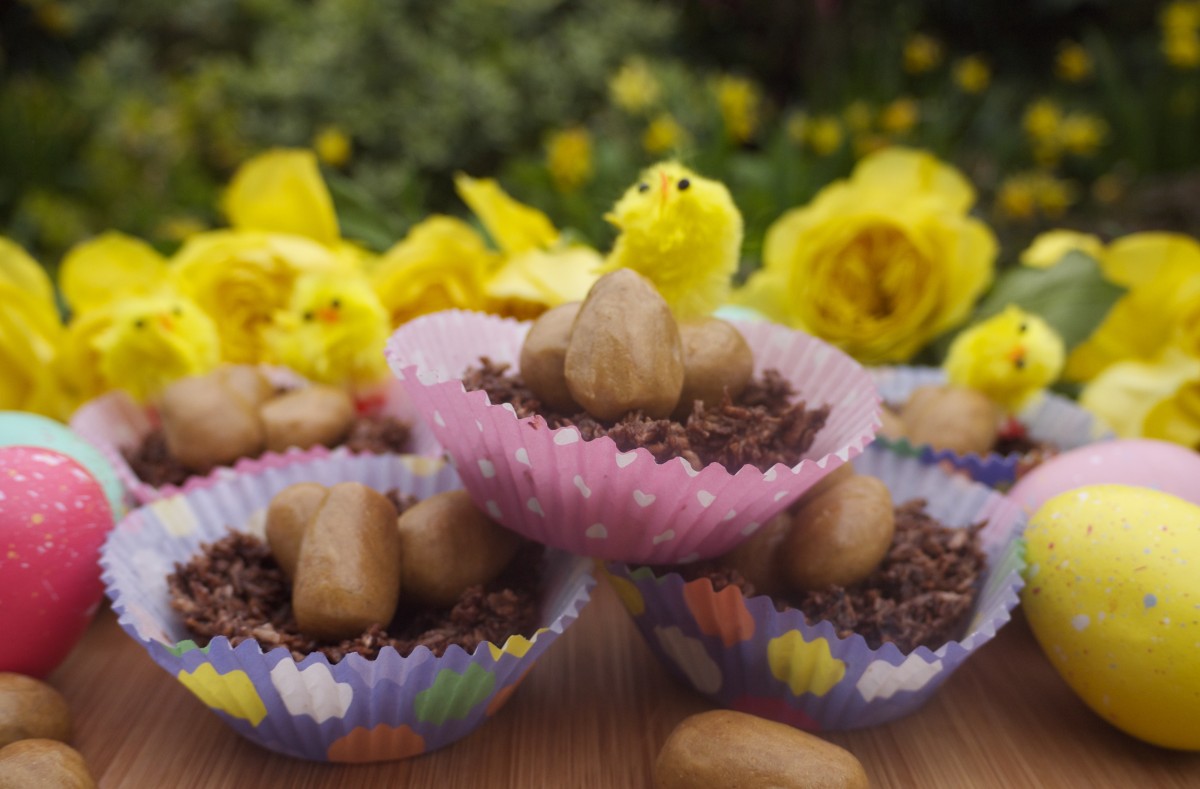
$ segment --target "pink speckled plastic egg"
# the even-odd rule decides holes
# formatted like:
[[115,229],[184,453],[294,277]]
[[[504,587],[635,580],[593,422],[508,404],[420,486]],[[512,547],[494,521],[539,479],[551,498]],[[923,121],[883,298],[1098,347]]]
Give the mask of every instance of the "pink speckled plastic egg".
[[113,525],[113,515],[102,486],[78,462],[58,452],[40,447],[0,446],[0,651],[0,671],[12,671],[37,676],[47,675],[64,659],[86,628],[103,595],[98,558],[103,541]]
[[1008,495],[1031,515],[1047,501],[1061,493],[1087,485],[1102,484],[1123,484],[1148,488],[1173,495],[1200,505],[1200,454],[1179,445],[1156,440],[1132,439],[1095,443],[1059,455],[1034,468],[1012,488]]

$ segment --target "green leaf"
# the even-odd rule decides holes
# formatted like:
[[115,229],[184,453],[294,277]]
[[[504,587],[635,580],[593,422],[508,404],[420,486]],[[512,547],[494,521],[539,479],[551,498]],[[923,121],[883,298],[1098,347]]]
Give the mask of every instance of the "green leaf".
[[1026,311],[1040,316],[1059,332],[1069,350],[1087,338],[1106,315],[1113,304],[1124,293],[1123,289],[1105,280],[1096,261],[1082,252],[1074,251],[1064,256],[1057,264],[1045,269],[1017,266],[1002,272],[989,292],[977,307],[972,323],[979,322],[1000,312],[1009,304],[1014,304]]

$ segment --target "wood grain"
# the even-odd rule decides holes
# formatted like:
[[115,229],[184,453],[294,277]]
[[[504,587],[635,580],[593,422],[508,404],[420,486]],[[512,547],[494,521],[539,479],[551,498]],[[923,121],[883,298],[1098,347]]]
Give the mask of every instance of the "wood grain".
[[[610,590],[602,584],[578,623],[538,663],[511,702],[492,721],[450,748],[407,761],[353,766],[308,763],[275,755],[239,738],[122,632],[110,610],[103,610],[81,644],[50,681],[66,695],[75,716],[75,741],[101,787],[332,787],[378,785],[417,787],[649,787],[653,759],[670,730],[685,716],[712,706],[702,697],[676,682],[657,664]],[[1161,750],[1127,737],[1091,713],[1056,675],[1019,616],[948,681],[936,697],[915,715],[883,727],[824,735],[853,752],[862,761],[875,787],[1200,787],[1200,755]]]

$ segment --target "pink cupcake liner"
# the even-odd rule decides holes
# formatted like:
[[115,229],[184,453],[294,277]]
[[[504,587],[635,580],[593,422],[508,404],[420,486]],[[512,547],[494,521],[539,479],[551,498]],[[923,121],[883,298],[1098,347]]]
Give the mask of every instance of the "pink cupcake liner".
[[385,352],[392,369],[450,457],[476,503],[504,526],[547,545],[596,558],[652,563],[691,561],[724,553],[798,498],[831,470],[860,453],[872,439],[879,422],[878,398],[868,373],[847,355],[808,335],[769,323],[736,323],[755,355],[755,373],[777,368],[811,407],[830,404],[832,414],[804,460],[791,468],[780,463],[764,472],[746,465],[733,474],[717,463],[696,472],[683,458],[659,464],[646,449],[623,452],[607,437],[584,441],[575,426],[551,430],[541,416],[518,419],[510,405],[492,405],[484,391],[465,392],[460,376],[483,357],[515,366],[530,324],[478,313],[451,311],[421,317],[401,327],[389,341]]
[[[1027,428],[1032,439],[1054,445],[1060,452],[1113,438],[1112,434],[1089,412],[1070,399],[1046,391],[1017,414],[1017,420]],[[893,440],[880,436],[879,443],[907,456],[918,457],[925,463],[947,463],[977,481],[990,486],[1005,489],[1013,484],[1022,472],[1023,454],[1014,452],[1004,455],[993,452],[982,456],[975,453],[961,454],[948,450],[937,450],[930,446],[915,446],[906,439]],[[921,386],[945,384],[945,373],[941,368],[925,367],[879,367],[870,370],[884,403],[902,405],[913,391]]]
[[[233,466],[219,467],[204,475],[191,476],[182,486],[166,485],[157,488],[144,482],[134,473],[123,453],[140,445],[147,435],[160,424],[154,407],[137,404],[125,391],[115,390],[83,404],[71,417],[70,427],[102,453],[134,500],[140,504],[207,487],[237,475],[347,452],[319,446],[304,450],[294,447],[282,453],[266,452],[258,457],[239,460]],[[394,417],[411,424],[410,450],[412,454],[438,456],[442,452],[432,433],[415,412],[404,389],[393,380],[359,395],[359,402],[369,413]],[[282,387],[304,386],[306,380],[285,368],[269,367],[266,370],[273,384]]]
[[1022,586],[1024,517],[1019,506],[983,485],[882,449],[871,449],[853,462],[858,472],[879,477],[888,485],[896,502],[925,497],[929,513],[950,527],[964,527],[986,519],[988,523],[978,534],[989,563],[964,636],[933,649],[919,647],[906,655],[891,642],[873,650],[859,634],[841,639],[830,621],[808,624],[800,610],[778,612],[769,596],[746,597],[734,586],[715,592],[708,578],[687,582],[676,572],[657,577],[652,570],[613,563],[606,565],[615,589],[653,652],[677,677],[720,704],[810,730],[851,729],[881,724],[911,713],[928,701],[940,686],[974,651],[991,639],[1010,618]]
[[100,559],[104,582],[120,624],[165,671],[178,679],[237,733],[268,749],[294,757],[319,761],[360,762],[406,758],[440,748],[467,735],[492,717],[510,697],[535,661],[580,614],[594,584],[589,560],[549,551],[545,560],[545,589],[539,626],[529,637],[513,636],[503,644],[482,643],[473,653],[453,645],[440,658],[423,646],[403,657],[389,646],[373,661],[353,653],[334,665],[320,652],[296,661],[283,646],[267,651],[254,639],[234,647],[222,636],[200,649],[192,640],[179,615],[171,609],[167,578],[175,563],[189,560],[203,543],[215,541],[235,529],[262,534],[266,508],[275,493],[296,482],[313,481],[326,485],[355,480],[383,492],[392,488],[421,497],[460,487],[456,473],[442,461],[420,456],[345,455],[267,467],[151,503],[129,514],[109,536]]

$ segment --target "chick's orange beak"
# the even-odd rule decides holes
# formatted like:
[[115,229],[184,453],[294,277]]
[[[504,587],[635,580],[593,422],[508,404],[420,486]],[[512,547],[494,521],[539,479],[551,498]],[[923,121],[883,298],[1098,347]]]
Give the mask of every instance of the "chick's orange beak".
[[670,179],[668,175],[665,171],[660,171],[660,194],[663,205],[665,206],[668,196],[670,183]]
[[1026,350],[1024,346],[1015,346],[1006,354],[1005,358],[1010,362],[1019,367],[1023,366],[1026,354]]
[[338,310],[332,307],[325,307],[316,311],[317,317],[324,323],[337,323],[340,318],[340,314]]
[[174,331],[174,322],[171,316],[166,314],[160,314],[157,318],[157,322],[164,331],[170,332]]

